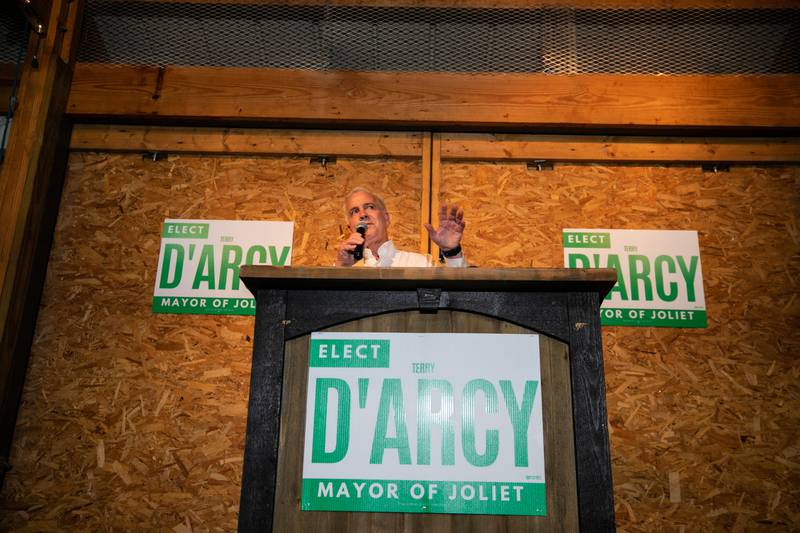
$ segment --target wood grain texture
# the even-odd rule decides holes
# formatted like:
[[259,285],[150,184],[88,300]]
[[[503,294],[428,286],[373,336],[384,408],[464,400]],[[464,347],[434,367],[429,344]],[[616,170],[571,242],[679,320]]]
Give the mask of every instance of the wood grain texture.
[[261,123],[367,124],[389,126],[481,127],[528,128],[539,127],[692,128],[800,128],[800,83],[795,75],[749,76],[681,76],[498,74],[323,72],[236,68],[168,67],[163,70],[163,82],[157,91],[158,69],[94,64],[77,64],[67,111],[76,118],[153,119],[202,119],[210,121]]
[[140,152],[144,151],[178,153],[273,155],[320,155],[386,157],[409,157],[419,159],[422,155],[423,133],[348,131],[253,129],[141,126],[121,126],[97,124],[81,124],[74,126],[69,148],[74,151],[117,152]]
[[596,291],[602,298],[616,282],[616,272],[612,269],[491,269],[429,268],[422,267],[353,269],[330,267],[285,268],[281,267],[243,265],[239,274],[251,291],[274,287],[307,289],[311,290],[337,288],[366,289],[381,287],[405,289],[415,288],[422,279],[429,287],[454,289],[463,291],[474,290],[535,291],[545,286],[551,291],[569,291],[579,288]]
[[[770,162],[800,162],[800,137],[746,138],[628,137],[607,137],[587,135],[532,135],[516,134],[422,133],[235,128],[214,128],[77,124],[72,131],[69,148],[74,151],[194,153],[236,155],[313,155],[419,157],[423,155],[423,191],[433,185],[424,173],[431,173],[436,178],[441,160],[513,160],[525,161],[542,160],[572,162],[582,161],[651,162]],[[431,158],[432,150],[442,156]],[[437,206],[432,207],[433,214],[437,212]],[[432,134],[433,140],[425,143]]]
[[[498,279],[490,272],[448,269],[462,274],[438,275],[435,269],[342,269],[343,276],[330,275],[331,269],[306,269],[302,273],[290,269],[265,269],[252,267],[260,276],[246,278],[251,290],[260,302],[275,291],[288,290],[285,313],[273,313],[264,319],[266,323],[286,325],[285,338],[306,334],[317,329],[362,318],[378,322],[389,313],[414,309],[425,315],[420,319],[433,324],[436,315],[417,298],[419,289],[436,288],[436,283],[447,282],[447,291],[441,290],[439,307],[444,311],[467,311],[476,315],[485,315],[541,332],[555,332],[556,337],[566,338],[570,351],[579,351],[579,358],[570,358],[569,390],[573,397],[574,436],[577,447],[584,446],[590,450],[576,456],[577,487],[580,494],[576,519],[585,531],[609,531],[614,529],[614,521],[603,378],[594,374],[602,371],[599,326],[599,294],[591,282],[574,282],[568,287],[560,287],[558,279],[542,283],[534,288],[523,288],[531,272],[526,272],[517,280],[506,280],[503,285],[475,290],[476,279]],[[272,508],[262,505],[244,512],[248,525],[240,531],[254,531],[252,523],[270,523]],[[281,463],[276,454],[245,456],[245,464],[257,471],[264,470],[263,464]],[[257,435],[248,435],[248,440],[261,441],[271,436],[271,420],[267,425],[250,427]],[[424,528],[439,529],[459,518],[451,516],[430,519],[434,522]],[[562,528],[558,516],[548,515],[541,526],[547,529]],[[263,348],[254,353],[254,361],[273,358],[273,354]],[[280,413],[272,410],[257,417],[280,417]],[[410,519],[418,528],[421,517],[413,514]],[[305,524],[300,529],[322,527],[318,524]],[[349,285],[340,285],[342,277],[348,278]],[[570,316],[584,322],[570,323]],[[325,526],[338,530],[342,524]],[[608,278],[609,271],[596,271]],[[372,291],[363,285],[372,282]],[[250,487],[243,487],[243,492],[251,492]],[[301,512],[301,520],[309,517]],[[534,524],[522,524],[523,529]],[[270,310],[260,305],[258,309]],[[260,499],[266,498],[262,491]]]
[[258,306],[254,336],[250,392],[248,407],[247,428],[238,524],[239,531],[272,531],[274,507],[276,496],[276,479],[279,466],[277,462],[281,427],[280,418],[275,415],[282,412],[282,391],[284,372],[284,336],[285,322],[274,318],[286,316],[287,292],[277,290],[260,292],[257,302]]
[[581,504],[580,531],[613,531],[615,527],[614,518],[613,484],[612,479],[609,443],[608,416],[605,399],[606,391],[599,315],[593,312],[603,301],[594,294],[580,293],[570,293],[569,298],[570,358],[573,401],[573,424],[580,441],[575,445],[576,462],[582,466],[577,473],[578,500]]
[[[433,133],[431,150],[432,148],[431,183],[431,191],[430,214],[431,224],[435,227],[439,227],[439,214],[441,206],[441,196],[440,192],[441,188],[441,149],[442,145],[440,133]],[[433,257],[440,258],[440,249],[434,242],[429,239],[430,252]]]
[[[69,124],[63,119],[72,73],[72,63],[62,61],[59,55],[63,46],[71,46],[65,35],[72,39],[79,22],[78,17],[65,21],[70,5],[64,0],[48,3],[49,10],[42,11],[43,21],[49,30],[40,40],[38,52],[40,64],[38,70],[31,67],[31,45],[20,79],[18,105],[0,173],[0,252],[0,462],[5,463],[11,450],[13,432],[27,367],[44,281],[68,153]],[[81,12],[84,2],[78,0],[71,7],[75,13]],[[5,464],[0,469],[0,486],[4,481],[5,468]]]
[[[300,495],[308,367],[308,336],[301,336],[287,343],[283,404],[288,407],[281,412],[281,457],[279,464],[275,525],[276,531],[289,532],[323,531],[340,532],[356,531],[369,532],[410,530],[424,532],[459,533],[465,531],[541,532],[546,531],[577,531],[578,521],[573,436],[571,422],[570,374],[568,353],[566,345],[540,335],[545,459],[548,488],[546,499],[547,517],[515,517],[460,515],[433,515],[390,513],[300,512]],[[433,315],[412,311],[378,316],[347,323],[327,331],[387,331],[437,333],[460,332],[519,334],[532,333],[526,329],[486,317],[467,313],[443,311]]]
[[174,156],[155,162],[133,154],[76,153],[71,155],[31,355],[6,482],[0,497],[0,530],[158,530],[180,528],[235,530],[238,518],[253,330],[253,317],[152,314],[150,307],[163,218],[295,221],[293,265],[331,265],[343,220],[341,199],[355,185],[364,185],[384,194],[393,213],[392,235],[406,250],[418,247],[420,161],[342,157],[326,168],[298,157],[258,158]]
[[431,200],[437,195],[433,189],[436,172],[433,165],[438,164],[439,160],[438,155],[434,154],[434,135],[426,131],[423,143],[422,162],[422,191],[420,221],[420,253],[425,254],[431,253],[431,242],[424,224],[432,222],[432,215]]
[[[86,530],[234,530],[237,519],[253,325],[252,318],[153,315],[149,308],[162,218],[282,219],[295,220],[294,265],[329,265],[342,220],[337,198],[360,183],[383,192],[393,212],[393,235],[411,250],[419,246],[419,162],[342,159],[324,169],[301,158],[175,156],[155,163],[134,155],[80,153],[71,157],[11,458],[13,465],[0,498],[0,523],[10,531]],[[730,172],[706,173],[691,165],[558,164],[550,171],[529,170],[523,162],[442,162],[442,199],[463,204],[468,222],[465,248],[472,264],[495,268],[560,267],[564,262],[559,231],[566,226],[698,230],[710,326],[706,330],[606,327],[603,336],[616,521],[624,531],[797,531],[800,527],[797,427],[800,384],[795,355],[800,347],[800,310],[797,281],[800,277],[800,173],[796,167],[731,167]],[[476,311],[521,306],[508,296],[488,302],[477,294],[451,294],[449,306]],[[540,300],[538,306],[557,323],[564,315],[552,301]],[[568,333],[546,326],[552,336],[568,341]],[[373,522],[392,529],[394,517]],[[513,323],[531,318],[520,310]]]
[[800,138],[733,138],[651,137],[613,137],[565,135],[559,136],[511,134],[456,134],[444,134],[442,141],[442,160],[518,160],[527,161],[542,160],[568,162],[601,162],[605,161],[628,162],[728,162],[744,162],[795,163],[800,161]]
[[[291,317],[291,323],[287,325],[286,338],[290,339],[321,329],[344,323],[366,315],[379,315],[388,308],[396,310],[420,310],[417,292],[413,287],[411,290],[390,292],[364,290],[338,291],[322,290],[294,292],[287,311]],[[469,312],[502,319],[507,322],[529,328],[535,323],[537,331],[567,343],[570,334],[566,326],[567,310],[563,295],[558,293],[536,294],[517,292],[501,292],[489,293],[483,292],[443,291],[439,308]],[[317,312],[314,305],[321,300],[339,302],[337,306],[331,306],[325,314]]]
[[644,166],[640,165],[556,164],[554,170],[532,171],[524,163],[443,161],[443,195],[464,205],[469,228],[463,242],[471,263],[486,267],[563,266],[562,228],[668,229],[698,231],[709,322],[707,329],[604,327],[603,340],[616,519],[619,528],[629,531],[793,531],[800,527],[800,479],[796,470],[784,461],[797,462],[795,427],[800,426],[798,411],[786,407],[800,402],[795,353],[800,345],[798,292],[800,241],[800,171],[796,168],[732,166],[729,172],[712,173],[687,165]]
[[[796,7],[794,0],[618,0],[562,0],[556,3],[552,0],[215,0],[221,4],[248,5],[254,4],[269,5],[317,6],[324,5],[367,6],[394,7],[402,6],[417,7],[440,7],[451,8],[455,7],[476,8],[528,8],[560,6],[584,9],[605,8],[638,9],[677,9],[718,8],[722,9],[789,8]],[[138,0],[145,3],[208,3],[208,0]],[[122,2],[129,0],[114,0]]]

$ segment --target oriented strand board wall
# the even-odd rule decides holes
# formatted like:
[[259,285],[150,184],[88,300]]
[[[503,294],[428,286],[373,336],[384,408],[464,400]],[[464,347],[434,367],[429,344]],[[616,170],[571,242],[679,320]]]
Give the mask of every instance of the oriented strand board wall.
[[[133,155],[73,154],[71,161],[11,461],[0,505],[0,525],[11,530],[231,530],[236,524],[249,371],[252,318],[154,315],[149,310],[158,251],[160,222],[166,217],[296,220],[294,264],[330,264],[341,218],[338,199],[351,187],[363,183],[385,193],[393,212],[394,236],[404,248],[417,248],[421,170],[419,161],[341,159],[325,171],[303,159],[181,157],[153,164]],[[522,165],[443,163],[443,200],[455,199],[466,206],[468,223],[465,250],[473,263],[486,266],[561,266],[560,229],[566,226],[699,229],[710,326],[707,330],[607,328],[604,337],[618,525],[627,531],[788,530],[800,529],[800,402],[798,352],[800,253],[800,169],[734,168],[730,173],[706,174],[692,168],[557,166],[555,171],[531,172]]]
[[529,171],[524,164],[446,163],[442,163],[442,201],[457,201],[465,207],[468,224],[464,247],[473,265],[502,267],[559,266],[564,264],[560,236],[563,227],[698,230],[709,320],[709,329],[603,328],[616,510],[619,529],[634,531],[787,531],[800,529],[800,377],[798,361],[800,317],[800,226],[800,169],[733,168],[730,173],[702,173],[699,168],[578,165],[557,165],[553,171]]
[[295,220],[294,265],[331,265],[343,215],[340,199],[353,187],[362,184],[384,194],[393,215],[393,235],[401,247],[418,249],[421,170],[420,160],[342,159],[325,169],[302,158],[244,158],[178,157],[159,162],[143,161],[140,155],[72,154],[11,457],[13,470],[7,474],[0,507],[0,530],[40,531],[231,530],[236,528],[249,381],[253,318],[151,314],[150,308],[163,218]]

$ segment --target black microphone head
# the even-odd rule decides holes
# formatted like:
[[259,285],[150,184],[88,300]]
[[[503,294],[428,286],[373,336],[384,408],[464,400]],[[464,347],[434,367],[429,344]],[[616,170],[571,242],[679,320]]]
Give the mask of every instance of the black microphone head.
[[355,230],[358,233],[363,237],[365,234],[368,228],[368,226],[367,222],[362,220],[357,225]]

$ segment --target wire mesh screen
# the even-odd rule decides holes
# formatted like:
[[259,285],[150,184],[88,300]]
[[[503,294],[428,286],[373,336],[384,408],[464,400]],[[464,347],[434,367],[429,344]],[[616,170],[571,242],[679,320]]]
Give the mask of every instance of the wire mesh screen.
[[15,63],[20,56],[24,56],[25,49],[27,48],[27,39],[26,22],[24,17],[17,6],[9,2],[0,9],[0,63]]
[[386,7],[326,5],[311,6],[128,2],[97,0],[89,1],[79,61],[123,64],[225,66],[321,70],[568,73],[741,74],[800,73],[800,9],[686,9],[664,10],[541,8],[534,9]]

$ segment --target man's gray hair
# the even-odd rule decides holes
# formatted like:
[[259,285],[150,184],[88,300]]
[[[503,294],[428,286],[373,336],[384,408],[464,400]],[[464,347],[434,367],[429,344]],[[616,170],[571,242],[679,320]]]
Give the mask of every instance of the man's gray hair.
[[387,212],[385,204],[381,196],[366,188],[362,187],[357,187],[353,189],[346,195],[343,203],[343,207],[345,215],[345,219],[349,222],[348,204],[350,199],[357,193],[365,193],[369,195],[373,198],[375,204],[381,211],[385,213]]

